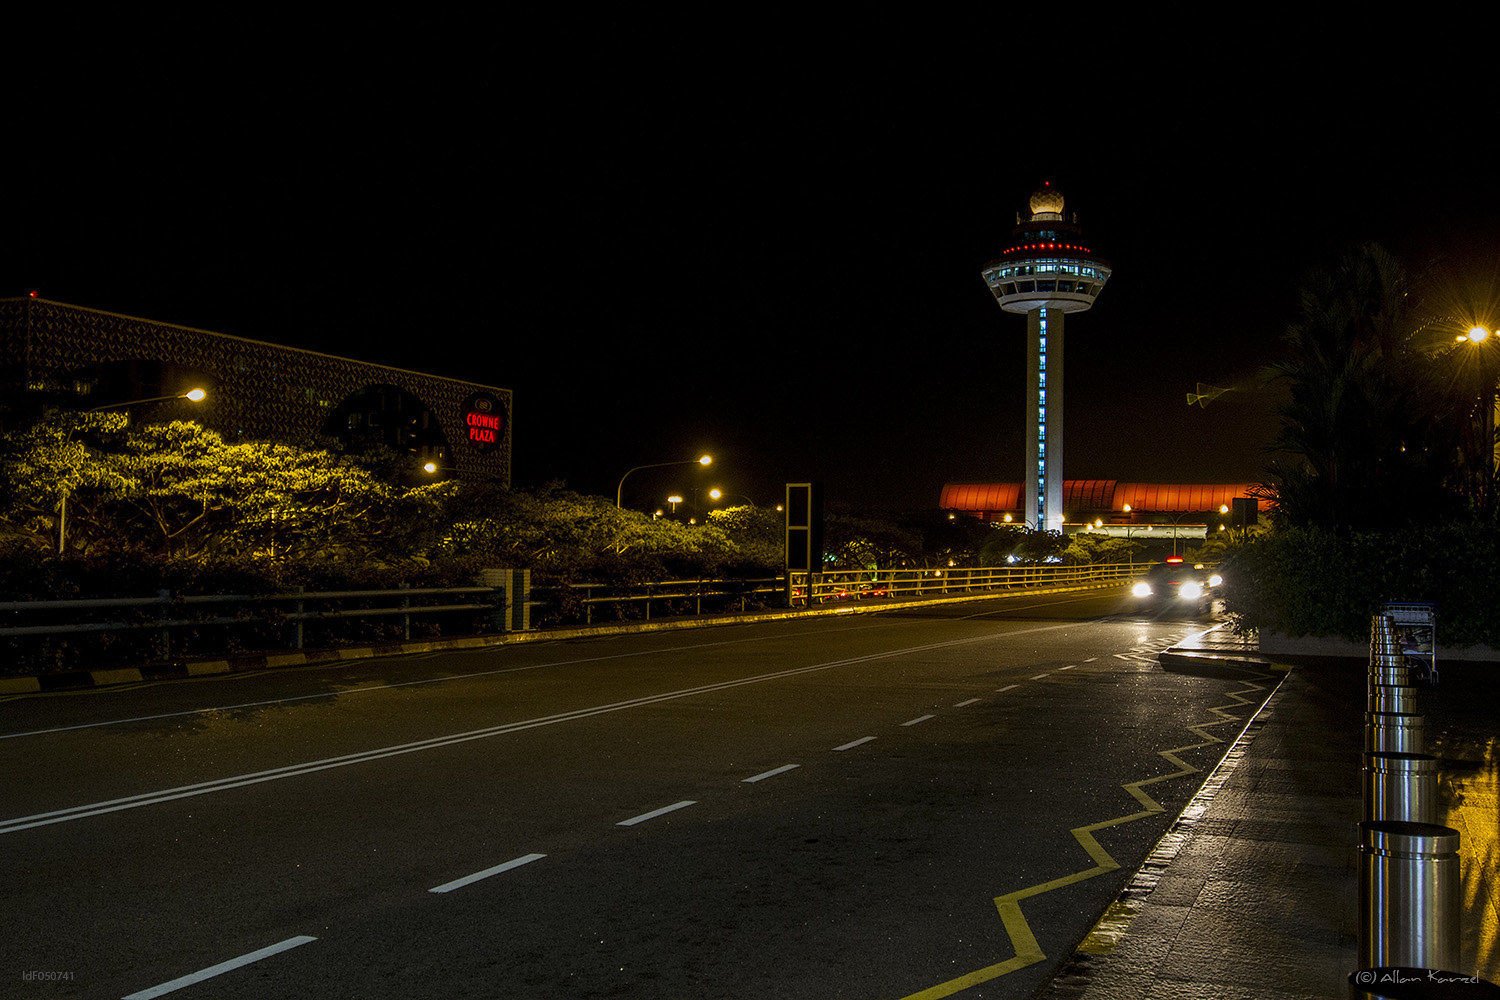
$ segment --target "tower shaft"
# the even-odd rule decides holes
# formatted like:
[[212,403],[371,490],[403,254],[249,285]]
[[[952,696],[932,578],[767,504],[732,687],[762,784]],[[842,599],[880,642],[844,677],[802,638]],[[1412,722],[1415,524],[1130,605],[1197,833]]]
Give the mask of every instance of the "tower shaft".
[[1026,450],[1025,517],[1028,523],[1038,529],[1061,532],[1063,520],[1062,500],[1064,312],[1039,306],[1028,312],[1027,413],[1028,430]]

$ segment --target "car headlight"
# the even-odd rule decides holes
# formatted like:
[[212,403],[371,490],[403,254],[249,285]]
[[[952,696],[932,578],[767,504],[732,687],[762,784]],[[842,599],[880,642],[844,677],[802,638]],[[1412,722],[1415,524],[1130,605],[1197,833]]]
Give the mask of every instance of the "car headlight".
[[1143,581],[1135,583],[1132,589],[1133,596],[1138,597],[1147,597],[1152,595],[1153,591],[1148,583]]
[[1222,585],[1223,581],[1222,575],[1214,574],[1209,577],[1209,587],[1218,587]]
[[1197,582],[1185,582],[1180,586],[1179,591],[1181,597],[1185,599],[1197,599],[1202,597],[1203,593],[1203,585]]

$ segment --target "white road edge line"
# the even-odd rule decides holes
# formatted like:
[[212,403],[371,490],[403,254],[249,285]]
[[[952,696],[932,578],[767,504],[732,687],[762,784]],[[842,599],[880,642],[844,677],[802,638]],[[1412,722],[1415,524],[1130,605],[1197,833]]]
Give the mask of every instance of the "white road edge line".
[[618,826],[633,826],[646,821],[689,806],[696,804],[696,800],[685,800],[640,815],[617,823]]
[[122,1000],[150,1000],[277,954],[316,940],[313,936],[302,935],[294,937],[151,988],[128,995]]
[[794,764],[788,764],[742,780],[743,783],[753,783],[796,769],[800,765]]
[[849,750],[877,739],[873,736],[867,736],[834,748],[835,753]]
[[935,715],[930,714],[926,714],[902,723],[901,726],[906,727],[912,726],[936,717]]
[[541,853],[532,853],[492,867],[427,890],[433,893],[446,893],[484,879],[541,859],[547,856]]

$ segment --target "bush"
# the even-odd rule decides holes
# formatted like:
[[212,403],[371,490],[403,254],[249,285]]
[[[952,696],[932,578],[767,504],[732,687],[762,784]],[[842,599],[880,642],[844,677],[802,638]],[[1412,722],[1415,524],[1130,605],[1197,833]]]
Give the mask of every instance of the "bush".
[[1338,533],[1316,528],[1287,529],[1263,535],[1229,553],[1223,565],[1225,602],[1242,630],[1256,628],[1275,629],[1291,636],[1337,636],[1356,641],[1368,640],[1371,616],[1388,601],[1428,601],[1436,606],[1438,636],[1444,644],[1500,646],[1500,616],[1494,616],[1486,586],[1500,553],[1500,529],[1472,524],[1423,527],[1401,532]]

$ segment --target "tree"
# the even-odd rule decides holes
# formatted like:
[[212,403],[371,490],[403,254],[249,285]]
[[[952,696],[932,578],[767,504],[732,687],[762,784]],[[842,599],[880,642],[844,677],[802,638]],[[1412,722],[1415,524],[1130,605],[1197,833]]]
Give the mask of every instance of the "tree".
[[1412,284],[1398,261],[1380,247],[1368,243],[1345,253],[1332,268],[1312,274],[1303,290],[1299,311],[1283,338],[1283,356],[1262,373],[1268,381],[1286,383],[1292,399],[1280,410],[1284,426],[1273,447],[1300,457],[1299,463],[1272,466],[1272,477],[1277,499],[1274,516],[1290,525],[1321,525],[1342,530],[1431,515],[1444,502],[1442,489],[1449,453],[1433,415],[1440,409],[1440,393],[1433,369],[1416,338],[1429,324],[1419,316]]
[[18,534],[36,536],[47,520],[52,534],[66,504],[66,553],[82,553],[100,547],[151,552],[170,558],[199,560],[212,557],[337,558],[398,561],[422,554],[435,541],[442,496],[453,489],[449,483],[403,489],[380,480],[353,459],[324,450],[254,442],[229,444],[218,433],[186,421],[130,427],[122,414],[61,415],[4,437],[5,522]]

